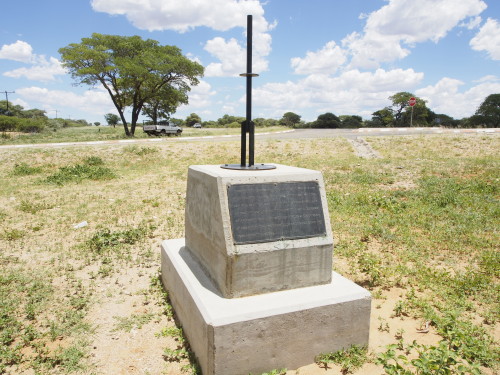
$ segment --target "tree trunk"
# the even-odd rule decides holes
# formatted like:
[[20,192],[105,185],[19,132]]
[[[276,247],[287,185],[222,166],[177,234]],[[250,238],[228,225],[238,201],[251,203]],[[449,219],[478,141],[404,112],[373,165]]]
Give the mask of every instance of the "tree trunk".
[[122,108],[119,105],[113,92],[109,87],[104,80],[101,79],[100,81],[108,92],[119,114],[123,124],[124,129],[126,136],[131,136],[131,134],[128,127],[127,122],[124,116]]

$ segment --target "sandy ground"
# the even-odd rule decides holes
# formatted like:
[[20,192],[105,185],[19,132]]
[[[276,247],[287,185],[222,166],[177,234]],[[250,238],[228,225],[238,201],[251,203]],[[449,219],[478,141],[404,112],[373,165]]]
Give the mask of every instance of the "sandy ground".
[[[121,374],[185,374],[181,368],[189,363],[185,360],[169,362],[164,359],[163,352],[165,348],[175,349],[178,345],[174,338],[158,335],[164,327],[174,327],[174,322],[169,320],[162,313],[164,307],[158,299],[148,297],[144,291],[148,289],[151,278],[158,271],[152,267],[148,268],[134,267],[125,270],[105,280],[97,290],[99,298],[87,317],[93,323],[95,330],[92,336],[91,355],[89,359],[96,374],[116,375]],[[422,328],[422,322],[406,317],[393,317],[394,304],[406,293],[401,289],[393,289],[383,293],[382,298],[372,300],[369,351],[373,353],[382,351],[386,345],[395,342],[395,335],[402,331],[405,342],[411,342],[415,340],[419,343],[428,345],[435,344],[440,340],[431,327],[427,333],[419,333],[418,329]],[[339,367],[333,365],[326,369],[315,363],[311,363],[298,369],[288,369],[287,374],[315,375],[324,374],[341,374]],[[135,326],[129,331],[117,328],[119,317],[128,318],[135,316],[143,316],[149,314],[155,317],[142,326]],[[382,368],[372,363],[367,363],[354,374],[384,374]]]

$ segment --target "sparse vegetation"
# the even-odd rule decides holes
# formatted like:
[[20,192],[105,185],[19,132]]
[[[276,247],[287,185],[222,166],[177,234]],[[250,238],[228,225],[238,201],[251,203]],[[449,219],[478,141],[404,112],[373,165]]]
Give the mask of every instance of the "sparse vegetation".
[[[157,277],[159,242],[167,238],[181,238],[184,234],[184,205],[187,168],[192,164],[221,164],[239,160],[239,141],[229,142],[159,142],[152,147],[115,144],[84,147],[16,149],[0,150],[0,301],[0,374],[21,373],[30,368],[41,374],[93,373],[94,355],[104,348],[93,349],[94,332],[103,326],[89,324],[86,318],[99,316],[101,305],[129,306],[128,315],[114,314],[109,317],[117,337],[155,328],[152,339],[166,351],[157,360],[160,366],[196,373],[180,326],[175,326],[172,309]],[[260,142],[258,160],[321,170],[324,176],[332,226],[336,240],[334,270],[370,289],[373,295],[374,333],[390,341],[392,346],[369,350],[368,365],[390,374],[427,374],[438,363],[444,374],[498,374],[500,360],[498,346],[500,259],[498,249],[499,206],[498,195],[500,138],[496,136],[440,136],[367,138],[383,158],[368,160],[357,158],[346,140],[340,138],[311,140],[269,140]],[[410,339],[410,328],[401,329],[400,322],[420,323],[438,339],[430,344]],[[88,170],[106,168],[105,179],[93,179]],[[89,225],[76,229],[74,225],[84,221]],[[325,361],[333,360],[335,355],[326,354]],[[388,304],[388,314],[380,313]]]
[[61,186],[67,183],[74,182],[80,182],[84,180],[108,180],[116,177],[115,173],[110,169],[102,166],[104,163],[100,157],[90,156],[84,160],[82,164],[78,164],[60,167],[56,173],[49,176],[44,180],[47,183]]
[[327,369],[330,363],[334,363],[340,366],[340,370],[342,374],[348,374],[352,373],[363,365],[368,360],[367,351],[366,347],[353,346],[350,348],[345,350],[341,350],[333,353],[321,354],[316,357],[315,361],[318,365]]

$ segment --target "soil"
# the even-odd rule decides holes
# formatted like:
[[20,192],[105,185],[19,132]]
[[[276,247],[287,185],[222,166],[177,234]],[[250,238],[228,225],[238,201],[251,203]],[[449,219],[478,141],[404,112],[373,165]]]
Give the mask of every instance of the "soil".
[[[131,374],[158,374],[177,375],[186,374],[181,369],[190,363],[186,360],[167,362],[162,354],[165,348],[176,349],[178,344],[172,337],[164,337],[158,334],[166,327],[174,327],[175,323],[162,314],[164,307],[160,301],[147,297],[146,291],[153,276],[158,272],[156,268],[129,267],[102,282],[97,289],[98,301],[88,314],[88,320],[92,322],[95,330],[92,337],[90,362],[94,373],[106,375]],[[406,316],[394,317],[394,305],[407,292],[402,289],[393,289],[381,293],[380,298],[372,300],[369,353],[377,353],[383,351],[385,346],[395,342],[395,335],[399,332],[403,332],[404,341],[410,343],[414,340],[421,344],[430,345],[437,344],[440,339],[431,326],[425,334],[418,331],[425,326],[425,323]],[[331,365],[325,369],[314,362],[297,369],[288,369],[287,375],[298,374],[304,375],[341,374],[339,366]],[[118,327],[119,318],[152,315],[152,320],[140,326],[136,325],[127,331]],[[367,363],[353,374],[360,375],[372,375],[384,373],[381,367],[371,363]]]

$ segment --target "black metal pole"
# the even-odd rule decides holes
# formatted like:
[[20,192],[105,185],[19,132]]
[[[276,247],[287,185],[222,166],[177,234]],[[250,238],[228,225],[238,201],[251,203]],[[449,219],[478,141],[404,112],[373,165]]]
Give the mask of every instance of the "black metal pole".
[[[246,117],[241,126],[241,161],[240,165],[236,164],[227,164],[221,165],[221,168],[239,170],[264,170],[275,169],[276,165],[260,164],[255,165],[254,160],[254,143],[255,131],[254,124],[252,121],[252,77],[258,77],[258,74],[252,72],[252,26],[253,16],[248,14],[247,19],[247,66],[246,73],[242,73],[239,75],[246,78]],[[246,164],[246,134],[249,133],[249,165]]]
[[246,81],[247,79],[246,118],[246,125],[248,130],[249,136],[249,165],[250,167],[254,165],[254,125],[252,121],[252,50],[253,28],[253,16],[248,14],[247,19],[247,74]]
[[251,93],[251,78],[249,74],[251,72],[251,68],[252,58],[251,60],[252,52],[251,50],[252,46],[248,42],[252,40],[252,16],[248,14],[247,18],[247,64],[246,74],[241,74],[246,76],[246,119],[243,123],[241,127],[241,167],[246,167],[246,136],[247,130],[249,126],[249,111],[251,111],[251,101],[249,101],[249,91]]

